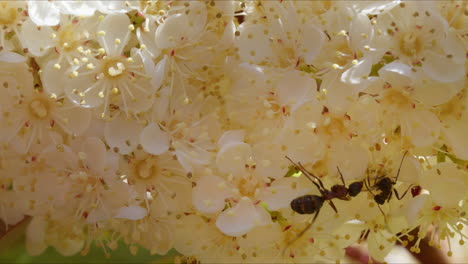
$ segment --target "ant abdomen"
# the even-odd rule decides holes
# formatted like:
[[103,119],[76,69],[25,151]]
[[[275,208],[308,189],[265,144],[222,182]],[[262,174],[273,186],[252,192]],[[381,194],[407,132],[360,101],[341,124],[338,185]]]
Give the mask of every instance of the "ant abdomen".
[[363,182],[361,181],[359,182],[355,182],[350,184],[348,188],[348,192],[351,197],[354,197],[358,195],[362,190],[363,186]]
[[312,214],[314,213],[321,208],[324,202],[324,200],[321,196],[315,195],[303,195],[291,201],[291,206],[292,210],[299,214]]
[[390,194],[391,193],[383,192],[374,196],[374,200],[377,204],[382,205],[385,203],[388,198]]

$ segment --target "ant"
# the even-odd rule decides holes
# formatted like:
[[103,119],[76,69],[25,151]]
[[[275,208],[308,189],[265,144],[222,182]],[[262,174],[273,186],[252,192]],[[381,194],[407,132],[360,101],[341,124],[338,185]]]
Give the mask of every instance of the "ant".
[[398,180],[400,173],[403,161],[408,152],[407,150],[403,156],[400,162],[399,167],[395,179],[393,180],[389,177],[385,175],[378,180],[379,176],[374,180],[374,184],[372,187],[372,189],[377,189],[381,193],[377,194],[372,193],[370,184],[369,180],[368,178],[368,183],[365,183],[368,189],[374,197],[374,200],[377,204],[382,205],[386,202],[389,202],[391,198],[393,193],[394,193],[398,200],[400,200],[404,198],[410,188],[412,187],[412,183],[404,193],[400,196],[398,192],[394,187]]
[[[289,245],[293,244],[298,239],[311,227],[317,218],[324,202],[327,201],[334,211],[338,214],[338,211],[332,200],[335,198],[342,200],[350,200],[350,196],[353,197],[357,196],[361,191],[363,187],[363,181],[355,182],[351,184],[347,188],[342,174],[338,167],[337,167],[341,180],[343,184],[337,184],[332,186],[331,191],[325,188],[321,179],[306,170],[300,162],[296,163],[286,156],[287,159],[293,164],[296,169],[300,171],[316,186],[320,193],[320,195],[305,195],[298,197],[291,201],[290,205],[293,211],[299,214],[315,214],[312,220]],[[317,181],[316,183],[313,179]]]
[[[394,193],[397,199],[399,200],[403,199],[412,186],[412,184],[408,187],[406,191],[400,196],[398,192],[394,187],[398,180],[403,161],[408,152],[409,151],[405,151],[401,160],[399,166],[395,179],[393,180],[386,175],[381,176],[383,177],[378,177],[374,179],[374,185],[371,186],[369,177],[365,183],[366,187],[370,193],[374,196],[374,200],[377,204],[379,209],[384,216],[385,217],[384,213],[380,206],[381,205],[385,204],[385,202],[389,202],[391,198],[393,193]],[[379,194],[374,194],[370,189],[376,189],[381,192],[377,193]]]

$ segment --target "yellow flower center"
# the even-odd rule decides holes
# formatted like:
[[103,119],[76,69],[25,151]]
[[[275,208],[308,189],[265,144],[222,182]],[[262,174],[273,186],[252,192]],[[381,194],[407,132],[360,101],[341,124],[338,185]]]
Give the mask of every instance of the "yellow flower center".
[[140,161],[135,167],[135,172],[137,176],[138,177],[142,179],[148,179],[153,178],[157,176],[158,172],[157,160],[154,158],[150,157]]
[[115,60],[109,60],[105,63],[104,64],[104,68],[103,73],[104,71],[105,76],[111,79],[119,78],[121,76],[125,73],[126,69],[124,62],[117,60],[113,59]]
[[49,113],[50,107],[49,103],[46,101],[42,99],[33,99],[29,104],[29,111],[32,116],[38,119],[43,119],[47,117]]
[[17,9],[12,7],[8,5],[8,1],[1,1],[0,4],[0,24],[5,25],[9,25],[13,24],[16,20],[18,16],[18,12]]
[[409,32],[409,33],[404,34],[400,40],[400,51],[405,55],[411,57],[416,55],[420,53],[421,52],[423,47],[421,38],[418,36],[413,32]]
[[69,24],[62,28],[58,31],[58,42],[60,47],[64,50],[68,52],[75,50],[78,46],[79,33],[78,35],[75,30],[76,26],[72,24]]

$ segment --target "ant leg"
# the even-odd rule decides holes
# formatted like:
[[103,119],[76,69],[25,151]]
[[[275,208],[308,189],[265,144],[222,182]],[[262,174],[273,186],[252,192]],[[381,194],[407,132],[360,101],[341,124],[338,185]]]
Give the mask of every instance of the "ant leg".
[[363,181],[365,186],[370,193],[374,196],[376,195],[371,191],[371,190],[367,182],[365,181]]
[[[386,201],[387,201],[387,204],[389,202],[392,197],[393,193],[394,192],[390,191],[389,195]],[[394,187],[393,189],[392,187],[393,191],[395,191]]]
[[398,200],[399,200],[403,199],[408,192],[412,186],[414,184],[410,184],[408,188],[406,190],[402,195],[400,198],[398,191],[395,189],[393,189],[394,192]]
[[336,207],[332,201],[330,200],[328,200],[329,203],[332,208],[335,212],[336,213],[338,213],[338,211]]
[[388,225],[387,221],[386,216],[381,207],[378,203],[377,205],[384,218],[384,221],[387,226],[388,226]]
[[318,210],[315,214],[311,222],[298,234],[294,240],[289,243],[283,250],[282,254],[284,255],[285,251],[293,244],[305,234],[312,226],[317,218],[319,214],[320,210]]
[[337,169],[340,175],[340,177],[344,186],[346,185],[344,179],[344,178],[338,166],[337,165]]
[[360,238],[359,236],[358,242],[359,244],[366,239],[370,232],[370,229],[366,229],[368,230],[363,230],[361,233]]
[[400,163],[397,173],[395,180],[395,184],[398,180],[399,174],[400,174],[400,170],[402,166],[402,164],[406,155],[407,155],[408,151],[405,151],[404,155],[403,155],[401,160]]

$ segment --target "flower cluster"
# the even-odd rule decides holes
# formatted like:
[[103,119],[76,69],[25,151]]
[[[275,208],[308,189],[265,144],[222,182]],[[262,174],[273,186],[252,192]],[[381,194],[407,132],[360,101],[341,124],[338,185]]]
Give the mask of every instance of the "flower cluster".
[[[8,227],[30,216],[25,242],[30,255],[40,254],[50,245],[63,255],[86,254],[94,242],[110,255],[123,240],[134,255],[140,246],[161,255],[173,248],[191,260],[206,262],[339,262],[345,259],[345,248],[356,243],[367,243],[371,258],[382,262],[394,245],[412,243],[411,252],[420,253],[419,243],[426,238],[433,247],[440,247],[455,236],[462,245],[466,239],[468,195],[468,113],[467,65],[468,47],[468,3],[464,1],[229,1],[225,0],[187,1],[0,1],[0,220]],[[356,195],[329,196],[333,186],[348,186],[359,181],[363,189]],[[294,199],[306,213],[302,214],[289,205]],[[303,197],[313,197],[323,202],[318,205]]]

